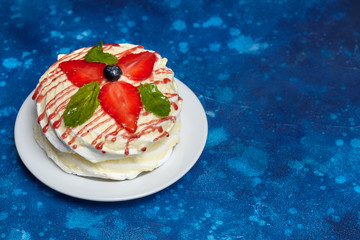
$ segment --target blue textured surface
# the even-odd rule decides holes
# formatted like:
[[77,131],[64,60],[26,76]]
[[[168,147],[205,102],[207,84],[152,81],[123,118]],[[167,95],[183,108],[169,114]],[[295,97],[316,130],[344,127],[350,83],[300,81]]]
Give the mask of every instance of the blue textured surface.
[[[211,1],[207,0],[119,1],[110,5],[103,1],[73,1],[67,0],[41,1],[2,1],[0,11],[0,123],[1,154],[0,171],[0,239],[245,239],[360,239],[360,136],[359,132],[360,118],[360,54],[359,50],[360,32],[360,1],[342,0],[267,0]],[[168,64],[180,79],[195,92],[205,108],[209,123],[209,137],[204,152],[195,166],[179,181],[161,192],[141,199],[126,202],[102,203],[80,200],[65,196],[48,188],[31,175],[22,163],[15,149],[13,131],[16,115],[22,103],[35,86],[40,76],[55,60],[57,54],[96,44],[101,38],[107,43],[131,42],[155,50],[170,60]]]

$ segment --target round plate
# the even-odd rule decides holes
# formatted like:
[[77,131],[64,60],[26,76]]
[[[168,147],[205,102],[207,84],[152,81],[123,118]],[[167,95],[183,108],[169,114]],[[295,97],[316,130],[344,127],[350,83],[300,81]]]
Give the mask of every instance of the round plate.
[[176,82],[178,84],[179,94],[183,99],[183,105],[181,115],[182,126],[180,132],[180,142],[176,145],[170,158],[160,167],[151,172],[143,174],[132,180],[116,181],[82,177],[66,173],[59,168],[53,161],[48,158],[44,152],[37,144],[33,137],[32,125],[36,118],[36,110],[35,102],[31,99],[32,94],[29,95],[23,104],[18,114],[15,125],[15,142],[17,150],[24,164],[36,178],[51,188],[66,195],[83,199],[98,201],[120,201],[134,199],[146,196],[157,192],[169,186],[178,180],[187,173],[196,162],[200,156],[206,143],[208,127],[206,115],[204,110],[200,102],[196,96],[187,86],[177,79]]

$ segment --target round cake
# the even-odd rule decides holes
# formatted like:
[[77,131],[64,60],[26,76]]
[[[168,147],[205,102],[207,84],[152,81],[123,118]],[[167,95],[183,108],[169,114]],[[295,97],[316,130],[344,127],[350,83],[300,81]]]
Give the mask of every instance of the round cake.
[[159,53],[149,50],[145,50],[142,46],[130,44],[104,44],[100,41],[98,45],[79,49],[71,53],[58,56],[58,60],[42,75],[32,97],[36,102],[37,120],[34,124],[34,136],[36,140],[50,158],[62,169],[66,172],[82,176],[95,177],[118,180],[130,179],[134,178],[143,171],[151,171],[163,164],[170,156],[173,148],[179,142],[180,115],[182,100],[178,93],[173,71],[166,66],[167,59],[161,57]]

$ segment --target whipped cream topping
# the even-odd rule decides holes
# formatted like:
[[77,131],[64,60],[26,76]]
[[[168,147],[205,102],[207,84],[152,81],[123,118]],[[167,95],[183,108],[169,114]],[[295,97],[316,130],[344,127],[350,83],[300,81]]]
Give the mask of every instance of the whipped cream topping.
[[[135,133],[130,133],[116,123],[114,119],[104,111],[100,105],[96,110],[93,116],[84,124],[76,127],[66,127],[62,118],[64,110],[71,97],[77,92],[78,88],[69,81],[63,71],[59,68],[59,64],[64,61],[77,60],[83,59],[85,55],[92,47],[78,49],[70,54],[60,55],[58,59],[44,74],[40,79],[33,97],[36,101],[38,120],[41,130],[46,138],[56,151],[66,154],[78,154],[82,159],[94,164],[104,162],[110,160],[118,160],[145,154],[152,149],[152,145],[168,140],[172,129],[175,125],[179,116],[182,104],[182,100],[178,93],[177,85],[174,80],[174,74],[172,70],[166,67],[167,59],[162,57],[157,53],[155,53],[157,57],[152,74],[148,79],[140,82],[134,81],[122,76],[118,81],[125,81],[137,87],[142,83],[155,83],[160,91],[169,98],[171,105],[171,110],[169,116],[165,118],[160,118],[153,114],[142,109],[137,123],[138,127]],[[126,54],[131,53],[139,53],[144,51],[148,51],[137,45],[127,44],[116,44],[112,45],[103,45],[103,51],[110,53],[120,58]],[[170,148],[176,144],[169,144]],[[169,148],[163,151],[169,152]],[[168,141],[173,143],[178,141]]]

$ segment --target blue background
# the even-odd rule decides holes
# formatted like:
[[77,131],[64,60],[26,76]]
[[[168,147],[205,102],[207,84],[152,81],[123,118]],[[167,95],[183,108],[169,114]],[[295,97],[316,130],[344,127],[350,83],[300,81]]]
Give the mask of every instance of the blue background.
[[[226,239],[360,239],[360,136],[359,132],[360,120],[360,50],[360,2],[353,0],[264,0],[212,1],[208,0],[116,1],[75,1],[65,0],[43,1],[1,1],[0,14],[0,144],[0,239]],[[68,53],[81,47],[96,45],[101,38],[106,43],[134,43],[156,51],[169,59],[168,66],[174,70],[177,77],[193,90],[205,108],[209,123],[209,136],[204,152],[194,167],[179,181],[163,191],[147,197],[127,202],[104,203],[75,199],[56,192],[42,184],[24,166],[16,151],[13,133],[16,116],[24,100],[35,87],[40,76],[55,60],[58,53]]]

